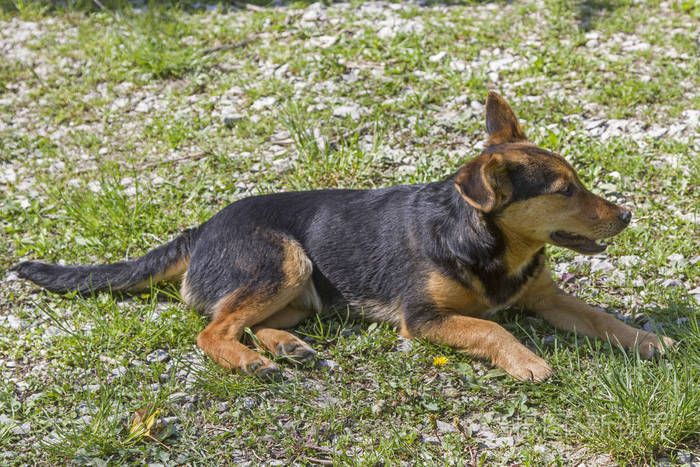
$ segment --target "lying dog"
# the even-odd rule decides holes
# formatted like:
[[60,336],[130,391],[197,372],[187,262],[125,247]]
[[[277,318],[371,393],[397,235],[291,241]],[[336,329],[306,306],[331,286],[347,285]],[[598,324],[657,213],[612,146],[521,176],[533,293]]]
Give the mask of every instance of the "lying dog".
[[182,279],[182,300],[213,318],[197,339],[198,346],[223,367],[270,376],[279,371],[273,362],[240,342],[245,328],[251,328],[259,344],[275,355],[307,357],[314,352],[305,342],[285,331],[312,314],[336,307],[347,308],[371,320],[392,323],[404,337],[417,337],[444,344],[488,360],[517,379],[541,381],[553,373],[549,365],[498,324],[483,318],[511,304],[524,305],[558,328],[607,339],[626,348],[637,346],[641,355],[648,358],[674,342],[670,339],[635,329],[561,291],[554,283],[546,264],[545,243],[565,247],[584,254],[596,254],[606,249],[597,240],[616,235],[629,224],[632,213],[587,191],[566,159],[528,142],[510,106],[493,91],[486,100],[486,125],[489,136],[486,148],[446,180],[421,185],[397,186],[374,190],[329,190],[283,193],[246,198],[229,205],[205,223],[137,259],[116,264],[87,266],[63,266],[24,261],[15,268],[20,276],[54,292],[136,291],[162,280]]

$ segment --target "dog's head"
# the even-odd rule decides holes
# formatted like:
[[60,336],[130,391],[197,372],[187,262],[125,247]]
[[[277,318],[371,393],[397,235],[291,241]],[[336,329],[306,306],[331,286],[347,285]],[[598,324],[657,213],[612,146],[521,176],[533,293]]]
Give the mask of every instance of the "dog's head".
[[489,138],[487,145],[481,155],[469,161],[460,169],[455,178],[455,185],[466,202],[477,209],[489,215],[505,230],[533,242],[549,243],[586,254],[594,254],[604,251],[606,246],[596,241],[618,234],[630,223],[631,212],[592,193],[584,187],[572,166],[561,156],[540,148],[528,142],[511,107],[497,93],[489,92],[486,103],[486,125]]

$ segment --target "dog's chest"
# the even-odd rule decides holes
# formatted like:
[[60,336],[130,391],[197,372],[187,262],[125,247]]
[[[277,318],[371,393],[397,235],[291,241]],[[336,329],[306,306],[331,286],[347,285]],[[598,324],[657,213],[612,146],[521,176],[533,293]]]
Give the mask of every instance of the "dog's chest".
[[469,275],[463,282],[452,279],[436,271],[429,274],[426,289],[431,301],[436,304],[439,309],[475,317],[485,317],[502,309],[514,303],[524,294],[532,278],[529,274],[516,282],[512,278],[504,277],[502,281],[484,281],[474,275]]

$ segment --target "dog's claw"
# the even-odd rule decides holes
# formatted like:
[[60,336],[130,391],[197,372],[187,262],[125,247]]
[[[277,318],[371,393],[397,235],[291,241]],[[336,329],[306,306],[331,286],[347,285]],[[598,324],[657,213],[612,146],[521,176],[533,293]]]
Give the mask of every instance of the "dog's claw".
[[305,345],[295,342],[291,343],[283,344],[282,343],[278,344],[277,349],[279,355],[289,357],[298,361],[303,362],[310,360],[316,356],[316,351]]

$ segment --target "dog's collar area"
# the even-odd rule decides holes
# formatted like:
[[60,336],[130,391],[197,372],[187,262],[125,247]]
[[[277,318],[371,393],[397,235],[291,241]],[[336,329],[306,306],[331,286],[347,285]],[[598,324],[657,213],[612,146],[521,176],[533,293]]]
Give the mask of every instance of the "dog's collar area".
[[556,231],[550,234],[550,237],[555,245],[571,249],[578,252],[586,254],[593,254],[602,252],[608,247],[604,242],[599,243],[595,240],[591,239],[587,237],[569,232],[561,231]]

